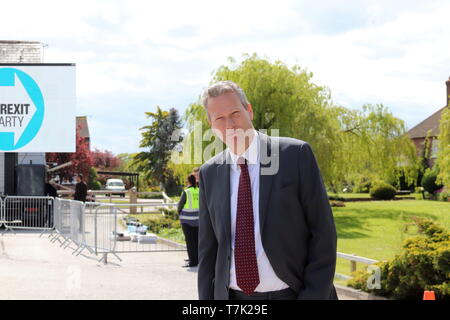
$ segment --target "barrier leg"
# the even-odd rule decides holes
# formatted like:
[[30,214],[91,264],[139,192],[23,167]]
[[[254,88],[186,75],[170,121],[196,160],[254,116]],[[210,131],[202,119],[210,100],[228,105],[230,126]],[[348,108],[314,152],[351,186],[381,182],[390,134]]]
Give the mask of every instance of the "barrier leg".
[[99,261],[99,262],[103,262],[103,264],[107,264],[107,257],[108,253],[106,252],[105,251],[102,255],[102,257]]

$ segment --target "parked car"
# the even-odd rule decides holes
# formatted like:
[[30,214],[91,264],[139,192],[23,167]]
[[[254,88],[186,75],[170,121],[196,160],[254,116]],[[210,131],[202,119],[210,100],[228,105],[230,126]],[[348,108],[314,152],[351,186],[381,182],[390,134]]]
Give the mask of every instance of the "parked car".
[[[125,185],[123,181],[120,179],[108,179],[106,183],[105,190],[112,191],[126,191]],[[124,192],[122,193],[111,193],[111,195],[115,195],[113,194],[120,195],[121,197],[125,197],[125,193]]]

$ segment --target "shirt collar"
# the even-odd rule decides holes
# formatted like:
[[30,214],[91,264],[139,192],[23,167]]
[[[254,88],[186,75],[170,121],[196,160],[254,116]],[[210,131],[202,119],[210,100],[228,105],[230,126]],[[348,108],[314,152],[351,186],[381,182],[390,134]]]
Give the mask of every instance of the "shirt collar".
[[237,165],[237,161],[239,157],[244,157],[250,165],[259,163],[259,136],[257,131],[253,129],[254,133],[254,136],[252,141],[250,145],[245,152],[241,155],[240,156],[233,153],[228,147],[227,149],[231,159],[231,164],[236,165]]

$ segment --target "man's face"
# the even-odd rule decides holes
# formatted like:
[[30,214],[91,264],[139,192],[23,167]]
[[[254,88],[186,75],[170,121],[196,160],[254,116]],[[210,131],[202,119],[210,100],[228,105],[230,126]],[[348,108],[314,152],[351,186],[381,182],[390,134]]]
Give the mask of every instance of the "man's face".
[[81,182],[81,180],[79,176],[77,176],[76,179],[77,183]]
[[253,128],[252,119],[253,121],[253,112],[250,104],[245,108],[238,97],[233,91],[213,98],[209,98],[207,109],[209,122],[212,128],[219,137],[227,146],[233,150],[240,152],[246,143],[244,142],[245,134],[249,134]]

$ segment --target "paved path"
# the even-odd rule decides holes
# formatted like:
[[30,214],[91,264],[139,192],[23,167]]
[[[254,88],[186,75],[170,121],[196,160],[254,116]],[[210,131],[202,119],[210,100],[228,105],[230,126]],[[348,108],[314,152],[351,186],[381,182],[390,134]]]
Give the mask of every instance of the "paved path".
[[87,253],[79,256],[74,256],[69,248],[64,250],[56,243],[51,243],[46,235],[40,238],[38,234],[25,232],[15,234],[7,233],[0,237],[0,299],[168,299],[197,299],[197,268],[187,269],[181,267],[186,257],[186,252],[121,254],[122,263],[109,254],[109,262],[106,266],[96,261],[96,257]]

